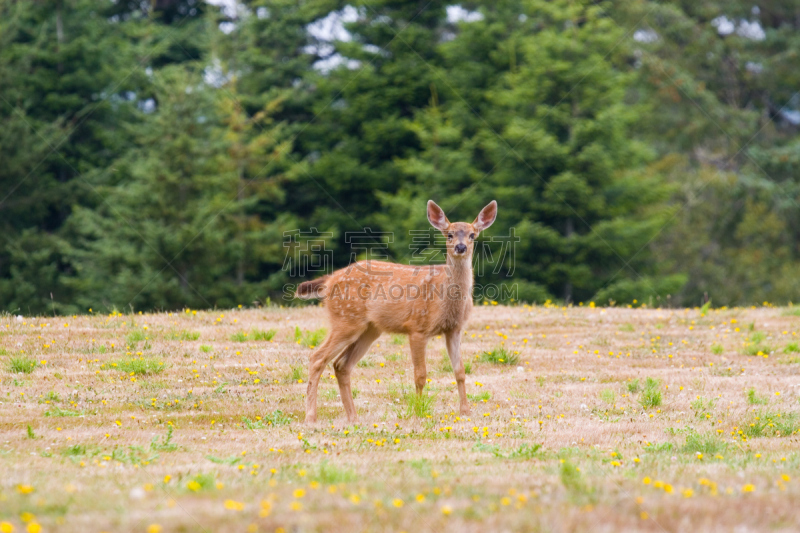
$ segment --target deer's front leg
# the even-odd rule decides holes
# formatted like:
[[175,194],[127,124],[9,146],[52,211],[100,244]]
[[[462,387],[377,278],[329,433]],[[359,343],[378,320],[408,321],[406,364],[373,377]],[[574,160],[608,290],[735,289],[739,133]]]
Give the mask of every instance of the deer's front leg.
[[461,330],[455,330],[446,334],[446,341],[448,352],[456,379],[459,396],[460,406],[460,415],[467,415],[471,412],[467,401],[465,385],[465,370],[460,354],[460,348]]
[[416,389],[417,394],[421,394],[426,384],[427,376],[425,356],[425,350],[428,338],[421,335],[409,335],[412,363],[413,363]]

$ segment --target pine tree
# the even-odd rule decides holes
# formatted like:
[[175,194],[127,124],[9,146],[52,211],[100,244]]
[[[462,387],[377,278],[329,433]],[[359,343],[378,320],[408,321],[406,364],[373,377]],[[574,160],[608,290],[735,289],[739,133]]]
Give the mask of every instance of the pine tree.
[[[625,65],[626,50],[616,48],[622,34],[602,10],[590,3],[525,2],[521,14],[504,5],[483,8],[484,19],[460,24],[460,34],[442,46],[447,63],[433,85],[430,105],[417,113],[412,127],[418,134],[424,150],[399,162],[408,182],[416,182],[401,202],[384,197],[394,217],[401,219],[402,204],[419,205],[426,196],[438,196],[446,212],[451,205],[466,214],[475,213],[492,197],[501,204],[500,224],[488,231],[498,239],[511,227],[520,240],[513,255],[504,254],[501,276],[489,276],[486,282],[517,282],[521,299],[532,301],[555,297],[569,301],[585,301],[593,298],[622,301],[644,296],[663,296],[680,288],[683,278],[654,279],[656,273],[647,249],[640,253],[661,226],[667,214],[656,209],[665,192],[645,165],[652,154],[630,135],[639,110],[625,101],[625,91],[631,80]],[[484,67],[473,76],[476,63]]]
[[127,140],[118,129],[136,106],[125,97],[134,81],[124,74],[123,66],[133,61],[133,49],[125,34],[109,23],[95,2],[51,0],[43,2],[0,1],[0,118],[4,125],[0,138],[0,158],[4,163],[0,172],[0,226],[3,241],[0,247],[0,297],[5,309],[27,313],[77,310],[71,305],[74,295],[63,281],[74,273],[66,253],[70,246],[59,233],[74,204],[90,204],[95,201],[84,177],[93,169],[107,165]]

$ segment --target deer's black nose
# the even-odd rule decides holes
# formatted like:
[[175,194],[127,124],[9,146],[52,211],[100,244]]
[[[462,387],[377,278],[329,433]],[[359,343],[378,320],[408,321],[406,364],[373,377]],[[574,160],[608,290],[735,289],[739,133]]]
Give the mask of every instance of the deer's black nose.
[[467,246],[464,244],[456,244],[454,248],[455,252],[461,254],[461,253],[465,253],[467,249]]

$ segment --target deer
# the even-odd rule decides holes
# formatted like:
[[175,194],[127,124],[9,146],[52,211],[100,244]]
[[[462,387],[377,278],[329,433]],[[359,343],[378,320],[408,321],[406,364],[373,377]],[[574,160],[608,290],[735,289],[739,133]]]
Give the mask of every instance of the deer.
[[470,409],[466,395],[465,372],[460,350],[461,336],[473,306],[472,292],[473,284],[472,258],[475,240],[480,233],[492,225],[497,215],[497,204],[494,200],[484,207],[472,223],[460,222],[451,223],[438,205],[430,199],[427,204],[427,217],[431,225],[442,233],[446,240],[446,264],[417,266],[370,260],[360,261],[315,280],[303,282],[298,286],[295,296],[301,299],[322,299],[330,325],[329,333],[321,345],[310,355],[305,411],[305,423],[312,423],[317,421],[317,392],[321,374],[330,362],[333,366],[348,423],[356,423],[357,417],[351,390],[351,371],[382,333],[406,334],[409,340],[416,392],[420,396],[426,384],[427,376],[425,353],[428,340],[435,336],[444,335],[458,390],[460,414],[468,416]]

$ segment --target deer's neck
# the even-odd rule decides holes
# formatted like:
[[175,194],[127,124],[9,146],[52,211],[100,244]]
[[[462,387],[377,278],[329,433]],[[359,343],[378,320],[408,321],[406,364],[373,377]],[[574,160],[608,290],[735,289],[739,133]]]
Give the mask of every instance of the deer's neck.
[[442,314],[443,330],[449,330],[463,328],[467,320],[472,307],[473,273],[471,259],[467,258],[462,260],[454,259],[448,256],[447,261],[446,278],[444,296],[445,303]]
[[466,290],[468,292],[467,296],[471,299],[471,294],[473,282],[473,276],[472,263],[469,258],[460,260],[451,258],[449,255],[447,258],[447,285],[455,285]]

